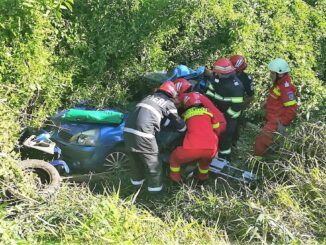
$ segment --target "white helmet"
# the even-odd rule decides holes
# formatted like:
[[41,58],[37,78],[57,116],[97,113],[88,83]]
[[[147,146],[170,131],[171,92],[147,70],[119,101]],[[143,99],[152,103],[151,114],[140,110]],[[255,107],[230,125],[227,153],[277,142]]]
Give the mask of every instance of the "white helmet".
[[269,63],[268,68],[270,71],[275,72],[279,74],[283,74],[291,71],[290,70],[288,63],[285,60],[280,58],[276,58]]

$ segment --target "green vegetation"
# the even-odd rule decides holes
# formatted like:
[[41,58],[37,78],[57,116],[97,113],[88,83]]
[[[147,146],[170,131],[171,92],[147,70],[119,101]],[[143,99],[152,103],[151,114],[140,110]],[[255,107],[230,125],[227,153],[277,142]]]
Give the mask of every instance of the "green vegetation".
[[[63,0],[1,0],[0,5],[0,153],[0,175],[1,189],[13,185],[17,186],[22,200],[18,203],[7,202],[0,205],[0,240],[5,243],[145,243],[161,244],[170,243],[272,243],[313,244],[325,242],[326,226],[325,205],[326,181],[326,129],[325,122],[326,91],[325,86],[326,34],[326,1],[278,0],[239,1],[231,0],[182,0],[178,1],[144,0],[111,1],[87,0],[83,1]],[[228,56],[234,53],[241,53],[247,58],[250,72],[256,81],[257,98],[247,114],[256,125],[263,121],[260,105],[269,82],[266,64],[274,57],[283,57],[290,63],[294,82],[300,94],[300,117],[266,162],[253,163],[251,146],[257,129],[249,127],[245,129],[237,149],[238,157],[234,163],[245,168],[255,168],[262,178],[257,186],[247,187],[212,179],[208,185],[200,186],[190,183],[177,187],[168,185],[167,192],[160,201],[151,200],[143,193],[133,194],[125,180],[110,176],[106,191],[94,193],[86,186],[76,186],[64,185],[56,199],[46,202],[36,197],[28,187],[28,181],[17,168],[15,162],[20,157],[11,152],[22,128],[28,125],[40,126],[45,119],[61,107],[67,107],[79,100],[89,99],[100,108],[108,105],[126,108],[128,100],[138,99],[150,90],[150,86],[144,85],[141,75],[148,71],[168,69],[178,64],[185,64],[194,68],[200,65],[210,65],[217,57]],[[5,196],[1,190],[0,199]]]

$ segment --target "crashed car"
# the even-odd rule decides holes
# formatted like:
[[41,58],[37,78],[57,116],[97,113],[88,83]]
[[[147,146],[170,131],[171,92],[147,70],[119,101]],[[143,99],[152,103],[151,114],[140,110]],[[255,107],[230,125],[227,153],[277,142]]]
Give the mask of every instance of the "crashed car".
[[[61,150],[63,159],[69,167],[72,173],[80,172],[121,170],[128,168],[128,163],[130,160],[124,145],[123,134],[123,130],[127,114],[111,109],[99,111],[82,107],[78,107],[58,113],[53,119],[55,126],[52,131],[51,138]],[[182,77],[195,80],[195,85],[201,84],[204,74],[205,67],[200,67],[196,70],[192,70],[183,65],[179,65],[171,72],[167,72],[149,73],[144,76],[148,79],[160,83]],[[182,144],[183,139],[183,135],[172,129],[163,127],[160,133],[156,136],[160,151],[160,159],[165,167],[168,163],[169,155],[177,146]],[[210,169],[211,172],[245,182],[249,182],[257,178],[251,173],[231,166],[230,163],[224,160],[214,159]],[[116,116],[115,120],[110,120],[113,118],[99,118],[96,115],[92,118],[81,118],[77,117],[67,118],[66,113],[74,109],[83,110],[86,114],[99,114],[112,113]]]
[[[77,109],[98,113],[117,113],[118,117],[116,121],[111,118],[106,119],[94,117],[92,121],[88,118],[76,117],[68,118],[64,115],[71,110],[63,110],[53,117],[52,120],[55,126],[52,130],[51,138],[61,150],[63,160],[67,163],[72,173],[76,172],[103,171],[109,171],[126,166],[129,160],[123,141],[123,129],[127,115],[126,113],[122,113],[117,110],[109,108],[105,110],[97,111],[86,107],[85,103],[81,103],[81,105],[71,109]],[[167,80],[173,80],[179,77],[193,78],[201,76],[204,71],[204,67],[193,70],[183,65],[179,65],[173,70],[166,72],[147,73],[143,77],[151,82],[161,83]],[[178,136],[171,133],[164,132],[162,137],[158,136],[159,145],[161,145],[162,158],[166,159],[172,149],[167,149],[166,145],[173,145],[172,141],[177,141]],[[170,141],[166,144],[167,134]]]
[[115,114],[115,120],[105,120],[102,118],[77,118],[67,118],[66,115],[73,110],[77,111],[88,112],[82,108],[74,108],[72,109],[63,111],[54,116],[52,120],[55,126],[52,131],[51,138],[61,150],[63,160],[67,163],[72,173],[76,172],[103,171],[108,171],[126,166],[129,160],[123,142],[123,128],[125,124],[125,119],[127,114],[111,109],[103,110],[101,111],[89,110],[90,113],[95,113],[96,116],[100,113],[110,115]]
[[195,85],[197,83],[206,79],[205,74],[205,67],[201,66],[194,70],[184,65],[178,65],[173,69],[168,71],[150,72],[147,73],[143,76],[146,80],[160,84],[161,84],[167,81],[173,81],[178,78],[184,78],[186,79]]
[[[56,129],[52,133],[51,138],[61,150],[62,158],[69,167],[70,173],[76,173],[94,171],[98,171],[127,170],[130,159],[125,148],[123,138],[123,129],[127,115],[123,113],[109,109],[104,111],[80,110],[83,113],[89,114],[117,113],[119,119],[114,122],[100,119],[95,117],[91,119],[73,118],[67,121],[66,113],[79,110],[71,109],[55,115],[54,121],[56,125]],[[183,142],[184,134],[177,131],[169,127],[163,127],[156,136],[160,152],[159,158],[163,163],[164,169],[168,169],[169,156],[173,150]],[[228,161],[221,159],[214,159],[210,167],[211,172],[228,178],[246,183],[253,181],[256,177],[250,172],[232,166]],[[184,171],[183,176],[189,176],[196,167],[196,163],[184,164]]]

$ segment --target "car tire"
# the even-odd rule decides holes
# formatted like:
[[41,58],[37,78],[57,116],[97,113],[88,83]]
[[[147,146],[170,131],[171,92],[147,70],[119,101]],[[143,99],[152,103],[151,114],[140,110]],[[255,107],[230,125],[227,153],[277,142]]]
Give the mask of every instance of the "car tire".
[[130,167],[129,165],[130,159],[130,158],[127,152],[124,148],[123,146],[118,146],[114,148],[106,155],[105,160],[103,164],[103,168],[105,172],[113,172],[111,171],[118,172],[124,172],[129,171]]
[[60,187],[61,182],[61,178],[56,168],[49,163],[41,160],[31,159],[29,160],[24,160],[19,162],[18,165],[23,171],[23,172],[36,174],[35,175],[35,182],[33,187],[38,193],[42,198],[46,199],[51,197],[56,194]]

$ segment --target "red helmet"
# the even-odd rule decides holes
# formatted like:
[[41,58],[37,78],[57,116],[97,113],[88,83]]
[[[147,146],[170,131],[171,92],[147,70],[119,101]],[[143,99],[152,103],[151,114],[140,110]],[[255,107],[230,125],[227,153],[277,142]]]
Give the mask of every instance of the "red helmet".
[[178,94],[175,84],[172,81],[168,81],[164,83],[159,87],[160,92],[161,91],[163,91],[167,93],[173,97],[176,97]]
[[230,60],[232,64],[237,71],[242,71],[246,69],[247,65],[247,64],[244,57],[240,55],[234,55],[230,57]]
[[197,92],[193,92],[185,94],[184,93],[183,100],[183,104],[185,109],[187,109],[193,106],[200,105],[202,104],[201,98],[201,94]]
[[226,58],[221,58],[217,60],[216,60],[213,65],[212,70],[214,72],[222,74],[229,74],[236,70],[235,69],[232,64],[230,60]]
[[184,78],[177,78],[174,82],[174,83],[176,87],[176,89],[179,95],[183,94],[184,93],[192,87],[192,85]]

